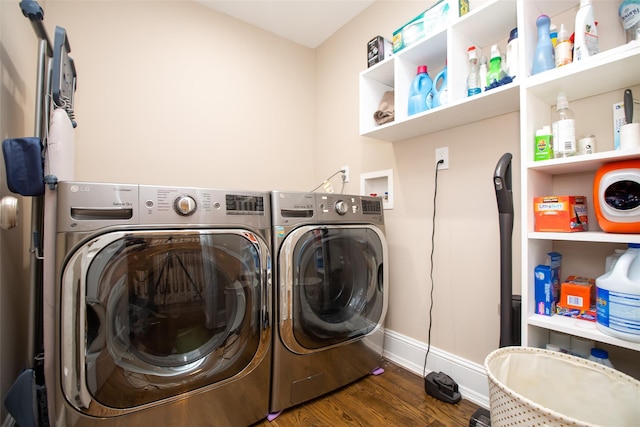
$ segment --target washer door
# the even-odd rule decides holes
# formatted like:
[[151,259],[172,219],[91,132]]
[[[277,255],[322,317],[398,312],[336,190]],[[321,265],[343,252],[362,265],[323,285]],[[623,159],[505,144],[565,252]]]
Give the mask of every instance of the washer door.
[[280,336],[290,350],[300,354],[311,353],[358,339],[371,333],[382,325],[386,309],[386,276],[383,267],[386,260],[386,244],[382,232],[374,226],[342,226],[307,226],[294,230],[284,241],[279,255],[280,287]]
[[112,232],[90,240],[69,257],[62,275],[61,338],[63,388],[68,400],[78,408],[89,408],[92,400],[111,408],[130,408],[155,402],[234,377],[264,355],[269,344],[268,303],[269,252],[266,243],[251,232],[239,230],[208,230],[204,231],[151,232]]

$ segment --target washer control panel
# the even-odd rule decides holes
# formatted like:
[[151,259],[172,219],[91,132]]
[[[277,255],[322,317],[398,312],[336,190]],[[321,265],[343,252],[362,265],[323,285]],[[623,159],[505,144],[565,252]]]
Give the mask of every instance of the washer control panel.
[[230,191],[201,188],[82,182],[60,182],[58,190],[58,231],[75,231],[94,230],[108,226],[149,225],[173,224],[182,225],[243,224],[267,230],[270,226],[270,196],[268,192],[250,191]]

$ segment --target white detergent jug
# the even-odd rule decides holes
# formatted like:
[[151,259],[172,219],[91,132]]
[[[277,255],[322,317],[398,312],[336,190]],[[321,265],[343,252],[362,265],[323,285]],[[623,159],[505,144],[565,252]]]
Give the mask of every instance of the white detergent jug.
[[597,318],[596,325],[599,330],[606,334],[625,340],[636,342],[640,342],[640,244],[629,244],[627,251],[621,255],[611,270],[596,279],[596,298]]

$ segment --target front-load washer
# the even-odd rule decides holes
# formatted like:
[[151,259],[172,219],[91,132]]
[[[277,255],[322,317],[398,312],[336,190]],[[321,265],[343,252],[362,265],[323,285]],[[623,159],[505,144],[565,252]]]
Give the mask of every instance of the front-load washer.
[[287,408],[325,394],[373,372],[381,364],[384,334],[383,325],[387,307],[388,278],[387,247],[385,239],[382,202],[380,198],[331,194],[279,192],[275,191],[271,195],[273,231],[274,282],[274,309],[272,390],[270,408],[272,416]]
[[56,253],[57,289],[55,366],[56,426],[246,426],[264,418],[269,410],[271,347],[270,193],[104,183],[62,182],[58,184],[58,199]]

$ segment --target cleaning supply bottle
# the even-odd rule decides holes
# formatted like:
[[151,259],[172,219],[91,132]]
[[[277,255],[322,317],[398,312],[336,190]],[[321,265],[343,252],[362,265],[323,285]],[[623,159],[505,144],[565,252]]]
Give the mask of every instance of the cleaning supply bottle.
[[468,47],[468,55],[469,59],[470,69],[467,79],[467,96],[475,95],[481,93],[481,85],[479,77],[478,60],[475,46]]
[[552,141],[553,141],[551,126],[546,125],[536,131],[535,139],[534,156],[534,161],[547,160],[554,158],[553,145]]
[[605,272],[608,272],[612,270],[615,265],[615,264],[620,257],[624,254],[626,250],[624,249],[615,249],[613,253],[607,256],[605,262]]
[[447,65],[445,61],[445,66],[436,76],[433,80],[432,96],[431,109],[448,103],[448,89],[447,82],[448,78]]
[[620,4],[618,13],[624,29],[627,43],[634,40],[640,40],[640,0],[625,0]]
[[417,73],[412,82],[409,96],[408,115],[411,115],[428,110],[427,99],[432,90],[433,83],[428,74],[428,70],[426,65],[422,65],[417,67]]
[[555,62],[553,58],[553,47],[550,36],[550,18],[546,15],[539,15],[536,22],[538,36],[537,43],[533,59],[532,71],[532,75],[548,70],[555,68]]
[[500,82],[504,76],[504,72],[502,69],[502,59],[500,51],[497,45],[491,45],[491,58],[489,64],[489,69],[487,73],[486,83],[487,89],[494,88],[500,86]]
[[603,333],[629,341],[640,343],[640,244],[630,243],[627,250],[618,259],[612,269],[596,279],[596,327]]
[[515,80],[519,74],[518,69],[519,58],[518,41],[518,31],[517,27],[512,29],[509,36],[506,53],[507,74]]
[[604,365],[613,369],[615,369],[608,356],[608,352],[606,350],[597,348],[592,348],[590,351],[590,355],[588,358],[588,360]]
[[481,90],[483,93],[486,89],[487,72],[488,72],[487,68],[487,64],[486,57],[482,56],[480,60],[479,71],[479,80],[481,88]]
[[573,45],[570,37],[570,33],[565,27],[564,23],[561,23],[559,32],[558,33],[558,38],[557,43],[555,47],[555,66],[560,67],[568,64],[572,62],[572,55]]
[[557,43],[558,35],[558,33],[557,27],[555,24],[551,23],[550,26],[550,37],[552,44],[552,45],[554,49]]
[[574,114],[569,108],[569,104],[565,94],[562,91],[557,98],[556,112],[554,114],[552,125],[554,152],[555,158],[560,158],[576,155],[575,123]]
[[574,52],[573,61],[579,61],[599,53],[599,42],[597,28],[592,4],[592,0],[580,0],[580,7],[576,15],[575,25],[574,48]]

